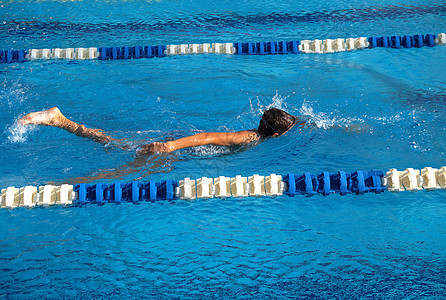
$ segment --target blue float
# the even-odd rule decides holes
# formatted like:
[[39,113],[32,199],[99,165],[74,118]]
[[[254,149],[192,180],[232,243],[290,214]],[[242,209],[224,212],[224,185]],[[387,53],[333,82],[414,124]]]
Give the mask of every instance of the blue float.
[[251,55],[255,54],[255,50],[254,45],[255,47],[254,43],[248,43],[248,54]]
[[112,185],[113,196],[113,201],[116,203],[121,203],[122,199],[122,190],[121,183],[119,182],[117,182]]
[[289,174],[283,176],[283,181],[287,184],[288,188],[286,192],[285,190],[285,194],[290,196],[293,197],[296,195],[296,187],[295,178],[294,174],[289,173]]
[[132,184],[132,189],[131,201],[134,202],[138,202],[140,199],[140,195],[139,182],[137,181],[133,181]]
[[13,61],[13,52],[12,50],[8,50],[6,53],[6,57],[7,63],[12,63]]
[[157,194],[159,183],[153,180],[152,179],[149,183],[149,195],[150,195],[149,199],[153,201],[155,201],[157,198]]
[[405,35],[404,37],[403,35],[402,42],[405,48],[412,48],[413,43],[412,41],[412,37],[410,36]]
[[141,57],[142,49],[144,49],[140,46],[136,46],[135,49],[135,59],[139,59]]
[[388,48],[392,46],[391,45],[390,37],[382,36],[377,39],[377,46],[380,47]]
[[414,41],[414,46],[418,48],[423,47],[424,45],[424,36],[419,34],[417,35],[415,35],[413,39]]
[[270,42],[268,43],[269,45],[269,50],[270,54],[274,55],[274,54],[278,53],[276,51],[276,46],[277,46],[276,42]]
[[301,194],[304,194],[308,196],[311,196],[317,193],[318,183],[315,175],[308,173],[304,173],[304,174],[296,178],[296,191]]
[[26,57],[27,51],[23,50],[19,50],[18,61],[19,62],[21,63],[25,61],[26,59]]
[[330,173],[326,172],[323,172],[317,176],[318,183],[317,192],[323,194],[321,195],[327,196],[334,192],[335,191],[331,189],[331,178]]
[[335,189],[335,192],[338,193],[343,196],[349,194],[347,193],[351,193],[350,187],[351,185],[349,184],[350,180],[350,173],[347,173],[343,171],[339,171],[338,173],[333,176],[334,185]]
[[399,36],[392,36],[391,39],[391,47],[393,48],[397,48],[397,49],[401,48],[401,37]]
[[175,199],[175,194],[174,192],[176,187],[178,187],[178,182],[174,180],[166,180],[161,182],[157,188],[157,195],[158,195],[157,199],[167,200],[171,200]]
[[430,47],[436,46],[435,45],[435,40],[436,36],[432,34],[427,34],[425,37],[424,44],[425,44]]
[[293,41],[291,42],[290,43],[292,48],[292,52],[295,54],[299,53],[299,48],[300,42],[298,41]]
[[145,55],[143,56],[147,58],[151,58],[153,57],[152,48],[151,46],[145,46],[144,49]]
[[288,54],[287,42],[285,41],[283,41],[279,43],[279,53],[284,54]]
[[95,202],[99,205],[101,205],[108,201],[105,200],[110,200],[105,198],[105,189],[106,189],[109,187],[105,184],[103,184],[99,183],[94,186],[95,194]]
[[351,180],[351,192],[357,194],[361,195],[367,192],[369,192],[369,188],[365,185],[365,181],[364,174],[366,172],[360,171],[356,171],[352,173],[350,178]]
[[365,182],[366,186],[370,189],[371,192],[375,192],[377,194],[384,192],[387,188],[388,187],[382,186],[381,178],[384,177],[384,172],[381,170],[370,170],[372,171],[367,171],[365,177]]
[[87,188],[89,187],[89,184],[83,183],[79,184],[74,187],[74,191],[78,193],[78,198],[77,202],[79,205],[83,205],[89,202],[89,197]]

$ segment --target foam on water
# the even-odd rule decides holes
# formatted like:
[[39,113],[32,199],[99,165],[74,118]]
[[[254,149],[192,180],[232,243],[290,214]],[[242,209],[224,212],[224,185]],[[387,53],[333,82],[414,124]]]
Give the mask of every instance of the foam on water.
[[206,146],[202,146],[194,147],[193,152],[192,150],[190,154],[191,154],[199,156],[208,156],[221,155],[230,154],[231,150],[227,147],[216,146],[212,145],[204,145]]
[[262,112],[271,108],[276,108],[284,110],[287,110],[286,102],[285,102],[289,96],[282,96],[278,94],[278,92],[277,90],[275,96],[273,96],[272,101],[272,103],[271,103],[265,107],[260,106]]
[[22,143],[26,142],[29,135],[29,134],[37,129],[37,126],[33,125],[22,125],[16,122],[15,122],[7,128],[7,132],[8,140],[12,143]]
[[267,110],[271,108],[276,108],[281,109],[286,111],[287,109],[286,102],[285,102],[289,96],[283,96],[279,95],[278,91],[276,89],[276,94],[272,97],[271,102],[268,98],[266,105],[262,104],[259,96],[256,96],[257,103],[253,105],[253,100],[249,99],[251,110],[251,114],[257,116],[257,115],[261,116],[265,110]]
[[355,127],[366,122],[364,119],[356,117],[339,117],[332,112],[333,116],[329,116],[323,112],[315,112],[312,106],[308,102],[304,101],[300,109],[299,110],[300,114],[307,117],[309,122],[324,130],[329,129],[333,127],[343,127],[348,128],[353,126]]
[[3,89],[0,89],[0,98],[2,102],[2,104],[7,104],[9,108],[11,108],[21,103],[22,103],[28,99],[28,89],[21,84],[20,82],[16,81],[9,82],[5,79],[0,85]]

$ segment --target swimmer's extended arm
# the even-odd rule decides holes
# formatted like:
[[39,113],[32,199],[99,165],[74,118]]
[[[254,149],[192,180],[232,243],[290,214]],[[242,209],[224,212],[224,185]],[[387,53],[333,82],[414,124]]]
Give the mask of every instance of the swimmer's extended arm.
[[248,131],[230,132],[205,132],[168,142],[164,143],[155,143],[143,145],[138,152],[138,154],[151,154],[157,152],[171,152],[176,150],[210,144],[222,146],[228,146],[245,144],[251,141],[258,139],[258,136],[256,132],[247,130]]

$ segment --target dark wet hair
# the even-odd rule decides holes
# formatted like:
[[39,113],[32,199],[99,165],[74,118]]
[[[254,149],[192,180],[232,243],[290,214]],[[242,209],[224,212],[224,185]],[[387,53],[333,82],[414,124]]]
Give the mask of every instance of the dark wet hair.
[[274,108],[270,108],[264,112],[259,124],[258,131],[262,138],[270,137],[276,133],[280,135],[284,133],[290,129],[296,122],[297,118],[280,109]]

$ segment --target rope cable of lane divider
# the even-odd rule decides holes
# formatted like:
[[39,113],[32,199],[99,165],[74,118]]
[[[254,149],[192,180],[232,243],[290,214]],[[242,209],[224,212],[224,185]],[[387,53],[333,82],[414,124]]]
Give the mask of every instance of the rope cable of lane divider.
[[110,184],[99,183],[95,184],[83,183],[75,185],[64,184],[59,186],[47,185],[38,187],[32,186],[26,186],[21,188],[9,187],[0,191],[0,207],[5,208],[63,205],[67,206],[71,205],[80,206],[90,203],[97,204],[131,202],[135,203],[168,200],[205,198],[237,198],[287,195],[293,197],[297,195],[312,196],[318,194],[325,196],[332,194],[346,195],[351,194],[361,195],[369,193],[380,194],[387,190],[393,192],[446,189],[446,165],[439,169],[427,167],[420,170],[411,168],[401,171],[392,168],[386,172],[379,170],[346,172],[340,171],[336,173],[324,172],[317,174],[308,173],[279,175],[273,174],[266,176],[255,175],[247,177],[239,175],[231,178],[223,176],[212,178],[203,177],[196,179],[185,178],[179,181],[173,180],[140,182],[136,181],[125,183],[117,182]]
[[441,33],[437,35],[431,34],[423,35],[419,34],[415,35],[348,38],[318,40],[284,41],[275,42],[221,43],[186,44],[174,45],[143,46],[127,47],[111,47],[67,48],[16,50],[0,50],[0,62],[6,63],[21,62],[32,60],[59,59],[82,60],[89,59],[112,60],[148,58],[180,55],[203,54],[212,54],[264,55],[310,53],[331,53],[378,47],[401,49],[399,48],[419,48],[425,46],[431,47],[446,44],[446,33]]

